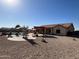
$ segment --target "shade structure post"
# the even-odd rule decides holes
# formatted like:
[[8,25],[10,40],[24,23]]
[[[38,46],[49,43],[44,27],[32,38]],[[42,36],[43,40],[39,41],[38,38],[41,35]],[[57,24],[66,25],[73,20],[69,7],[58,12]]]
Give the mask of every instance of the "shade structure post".
[[52,32],[53,29],[51,27],[51,33],[49,34],[52,34],[53,30]]
[[43,29],[43,36],[45,36],[46,32],[46,27],[42,27]]

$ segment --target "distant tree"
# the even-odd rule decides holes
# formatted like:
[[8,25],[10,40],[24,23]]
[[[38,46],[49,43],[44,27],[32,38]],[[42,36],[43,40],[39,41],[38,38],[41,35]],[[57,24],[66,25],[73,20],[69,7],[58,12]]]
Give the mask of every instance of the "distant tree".
[[16,25],[15,28],[17,29],[22,26],[19,25]]
[[16,34],[14,35],[19,36],[21,26],[20,25],[16,25],[15,28]]
[[28,25],[27,27],[23,26],[22,28],[23,36],[27,36],[28,32]]

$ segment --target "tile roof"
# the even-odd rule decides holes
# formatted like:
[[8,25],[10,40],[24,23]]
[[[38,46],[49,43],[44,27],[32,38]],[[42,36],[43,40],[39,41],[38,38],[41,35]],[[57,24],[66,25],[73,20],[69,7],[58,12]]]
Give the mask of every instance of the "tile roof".
[[49,28],[52,27],[61,26],[65,28],[69,28],[72,24],[73,26],[73,23],[65,23],[61,24],[52,24],[48,25],[36,26],[34,27],[45,27]]

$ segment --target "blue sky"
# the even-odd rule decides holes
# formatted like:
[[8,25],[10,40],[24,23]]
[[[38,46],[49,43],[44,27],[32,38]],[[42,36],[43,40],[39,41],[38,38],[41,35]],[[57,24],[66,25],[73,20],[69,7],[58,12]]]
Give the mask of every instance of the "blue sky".
[[[14,4],[12,5],[12,4],[7,5],[3,4],[1,4],[2,3],[1,0],[0,1],[0,23],[0,27],[13,27],[18,24],[22,25],[23,27],[23,25],[31,27],[33,26],[40,25],[51,24],[66,23],[73,23],[75,26],[76,30],[79,30],[79,0],[20,0],[17,2],[21,1],[20,4],[16,5]],[[14,7],[13,5],[14,5],[15,5]]]

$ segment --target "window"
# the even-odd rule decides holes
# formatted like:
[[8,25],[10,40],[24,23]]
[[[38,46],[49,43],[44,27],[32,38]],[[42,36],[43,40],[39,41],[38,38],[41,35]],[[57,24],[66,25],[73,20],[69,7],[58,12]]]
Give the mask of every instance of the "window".
[[60,30],[56,30],[56,33],[60,33]]

